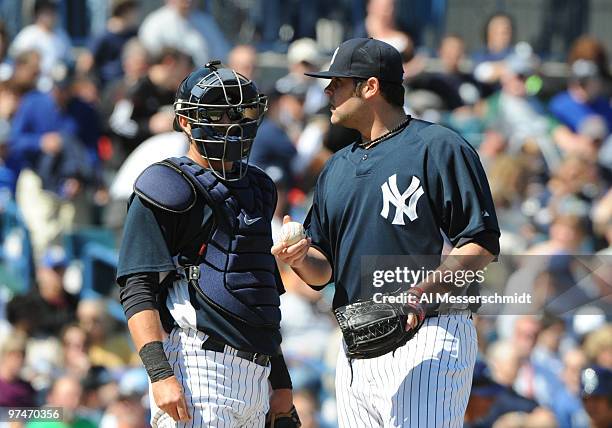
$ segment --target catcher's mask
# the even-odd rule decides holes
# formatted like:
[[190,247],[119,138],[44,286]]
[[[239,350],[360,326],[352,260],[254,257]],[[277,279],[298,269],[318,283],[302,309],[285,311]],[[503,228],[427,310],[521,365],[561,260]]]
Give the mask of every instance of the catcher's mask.
[[[259,125],[267,108],[267,97],[259,93],[254,82],[230,68],[219,68],[221,61],[212,61],[188,75],[179,86],[174,105],[175,113],[174,130],[182,131],[177,117],[186,118],[191,127],[191,137],[200,155],[208,161],[220,161],[220,170],[209,168],[221,180],[232,181],[241,179],[247,172],[249,155]],[[234,162],[232,169],[226,169],[225,162]]]

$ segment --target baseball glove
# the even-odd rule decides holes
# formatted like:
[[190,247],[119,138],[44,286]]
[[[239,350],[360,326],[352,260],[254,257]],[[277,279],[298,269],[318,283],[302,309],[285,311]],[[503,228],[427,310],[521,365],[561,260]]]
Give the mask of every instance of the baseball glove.
[[[392,351],[404,344],[414,336],[425,320],[425,312],[417,298],[404,304],[400,303],[377,303],[372,300],[358,302],[338,308],[334,312],[343,335],[346,346],[346,356],[350,359],[365,359],[377,357]],[[417,324],[407,332],[406,329],[408,314],[414,313],[417,319]],[[409,294],[414,294],[420,297],[420,293],[410,291]]]
[[297,428],[301,427],[301,422],[294,406],[290,411],[285,413],[279,413],[267,414],[265,428]]

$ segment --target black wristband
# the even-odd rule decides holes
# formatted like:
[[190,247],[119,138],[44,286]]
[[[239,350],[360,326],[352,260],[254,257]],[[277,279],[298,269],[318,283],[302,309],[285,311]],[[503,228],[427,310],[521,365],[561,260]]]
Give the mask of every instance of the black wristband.
[[175,375],[168,361],[163,349],[163,345],[161,341],[154,341],[146,344],[140,349],[139,354],[144,366],[151,381],[151,383],[168,378]]
[[268,378],[273,390],[280,389],[292,389],[292,384],[290,376],[284,358],[282,354],[275,356],[271,357],[270,361],[271,365],[271,369],[270,374]]

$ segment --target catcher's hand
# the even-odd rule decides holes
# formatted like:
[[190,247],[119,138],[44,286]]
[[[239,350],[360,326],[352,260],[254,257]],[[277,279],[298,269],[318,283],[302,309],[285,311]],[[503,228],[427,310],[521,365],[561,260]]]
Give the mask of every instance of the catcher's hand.
[[297,428],[301,427],[301,423],[297,411],[293,405],[289,412],[281,413],[269,413],[266,418],[265,428]]

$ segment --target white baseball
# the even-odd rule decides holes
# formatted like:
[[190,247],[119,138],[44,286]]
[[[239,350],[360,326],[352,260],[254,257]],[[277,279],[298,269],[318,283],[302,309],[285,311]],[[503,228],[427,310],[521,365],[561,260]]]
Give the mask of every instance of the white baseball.
[[280,239],[288,245],[292,245],[298,242],[302,239],[306,237],[302,223],[296,222],[289,222],[282,225],[280,233]]

